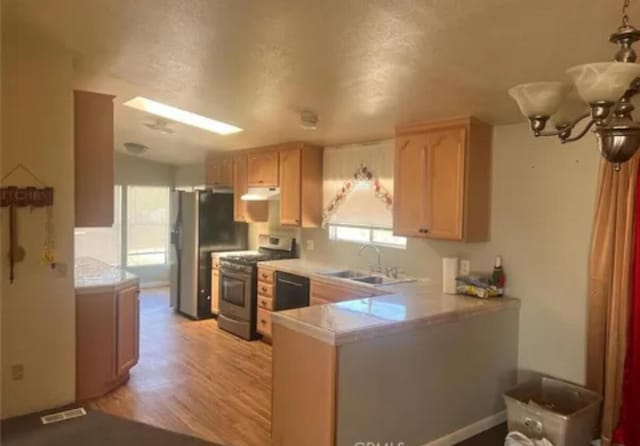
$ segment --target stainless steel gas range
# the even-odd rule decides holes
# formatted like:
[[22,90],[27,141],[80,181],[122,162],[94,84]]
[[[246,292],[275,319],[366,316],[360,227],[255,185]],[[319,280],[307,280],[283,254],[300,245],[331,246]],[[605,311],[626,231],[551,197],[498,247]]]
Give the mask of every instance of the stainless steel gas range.
[[259,235],[259,250],[253,253],[245,253],[237,255],[227,255],[220,259],[220,278],[219,282],[220,308],[220,313],[218,317],[218,327],[247,340],[253,340],[259,337],[256,332],[257,308],[257,263],[263,261],[293,258],[295,254],[295,238],[267,235]]

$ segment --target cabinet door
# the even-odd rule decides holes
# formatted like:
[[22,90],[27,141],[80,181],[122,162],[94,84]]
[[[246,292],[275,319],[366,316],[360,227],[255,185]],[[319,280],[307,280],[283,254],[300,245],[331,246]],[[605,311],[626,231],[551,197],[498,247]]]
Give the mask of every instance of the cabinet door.
[[281,197],[280,204],[280,224],[285,225],[299,226],[301,221],[301,149],[285,150],[280,152],[280,179]]
[[426,168],[427,221],[428,237],[432,238],[452,240],[463,240],[463,203],[465,169],[466,129],[462,127],[453,127],[429,132],[427,146],[428,146]]
[[233,158],[233,181],[234,203],[234,221],[241,222],[246,222],[245,208],[246,203],[241,200],[241,196],[247,192],[247,188],[246,184],[247,178],[246,179],[247,171],[247,156],[238,156]]
[[131,287],[119,291],[117,295],[117,351],[116,372],[118,376],[125,372],[132,367],[138,362],[139,354],[139,291],[137,287]]
[[247,163],[248,159],[246,155],[241,155],[233,158],[233,180],[234,202],[234,221],[241,222],[264,222],[268,221],[268,201],[251,201],[249,202],[241,200],[241,196],[247,192]]
[[207,185],[220,185],[222,177],[221,160],[213,156],[209,155],[206,159],[205,180]]
[[233,185],[233,161],[231,157],[226,157],[221,160],[220,167],[221,172],[220,175],[220,180],[222,185],[232,187]]
[[76,296],[76,399],[81,401],[103,395],[111,382],[116,379],[117,346],[116,341],[116,324],[117,310],[113,292],[114,291]]
[[401,136],[396,140],[394,186],[394,202],[393,206],[394,214],[393,230],[395,235],[410,236],[425,236],[426,222],[425,175],[426,152],[428,137],[424,134]]
[[101,227],[112,226],[114,222],[114,130],[113,101],[114,96],[84,91],[75,90],[74,95],[74,128],[75,182],[75,227]]
[[248,186],[253,187],[278,187],[278,151],[268,151],[263,153],[256,153],[248,155]]
[[219,314],[219,270],[216,268],[212,270],[211,283],[211,297],[212,295],[211,304],[211,310],[213,314]]

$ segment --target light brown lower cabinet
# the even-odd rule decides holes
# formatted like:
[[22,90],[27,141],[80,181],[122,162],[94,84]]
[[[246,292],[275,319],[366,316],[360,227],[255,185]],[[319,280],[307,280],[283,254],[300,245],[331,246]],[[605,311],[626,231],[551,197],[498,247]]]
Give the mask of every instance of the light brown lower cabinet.
[[220,299],[219,292],[219,269],[220,268],[216,267],[212,269],[211,282],[211,310],[213,314],[217,315],[219,312],[220,303],[219,300]]
[[275,271],[269,268],[259,267],[258,270],[257,295],[257,304],[258,308],[257,312],[256,331],[268,339],[271,339],[271,313],[273,310],[275,304],[274,275]]
[[274,446],[291,446],[295,445],[316,446],[335,446],[336,406],[336,347],[276,324],[273,328],[273,346],[272,355],[273,359],[272,426],[272,442]]
[[137,364],[139,357],[139,287],[134,286],[115,291],[76,295],[76,401],[83,401],[101,396],[121,385],[128,380],[130,369]]
[[[272,327],[272,446],[346,446],[375,444],[402,445],[451,444],[451,438],[500,415],[503,407],[502,394],[517,382],[519,305],[505,305],[490,312],[469,314],[464,311],[462,317],[438,318],[437,323],[419,323],[420,319],[396,323],[389,321],[376,326],[375,331],[365,327],[359,334],[352,332],[347,339],[336,336],[336,343],[317,337],[316,329],[323,331],[318,321],[302,322],[293,318],[286,324],[275,322]],[[442,308],[440,314],[450,313],[452,309]],[[327,311],[325,315],[329,319],[336,315]],[[342,323],[336,316],[335,327]]]

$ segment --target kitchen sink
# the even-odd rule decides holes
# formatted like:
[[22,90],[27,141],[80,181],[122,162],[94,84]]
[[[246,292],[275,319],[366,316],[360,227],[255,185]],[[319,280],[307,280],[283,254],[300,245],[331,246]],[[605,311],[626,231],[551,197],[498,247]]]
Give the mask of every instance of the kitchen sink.
[[397,281],[391,278],[388,279],[382,276],[366,276],[364,277],[357,277],[352,279],[352,280],[365,283],[376,285],[381,285],[389,282],[393,282]]
[[339,278],[350,279],[357,280],[355,279],[366,277],[369,275],[358,271],[346,270],[341,270],[343,271],[329,272],[323,273],[323,275]]
[[360,283],[364,283],[375,286],[380,286],[408,282],[412,282],[416,279],[410,277],[394,278],[381,275],[376,275],[366,272],[351,270],[338,270],[340,271],[323,272],[322,274],[326,276],[347,280]]

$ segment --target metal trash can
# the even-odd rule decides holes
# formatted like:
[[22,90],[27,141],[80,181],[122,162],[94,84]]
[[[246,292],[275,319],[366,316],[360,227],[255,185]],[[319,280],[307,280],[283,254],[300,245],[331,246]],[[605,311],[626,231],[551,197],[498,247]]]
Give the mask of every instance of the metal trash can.
[[523,383],[503,395],[507,408],[508,427],[510,431],[518,431],[533,439],[547,438],[554,446],[585,446],[589,445],[597,431],[602,397],[598,394],[582,387],[547,377],[542,377],[535,380]]

